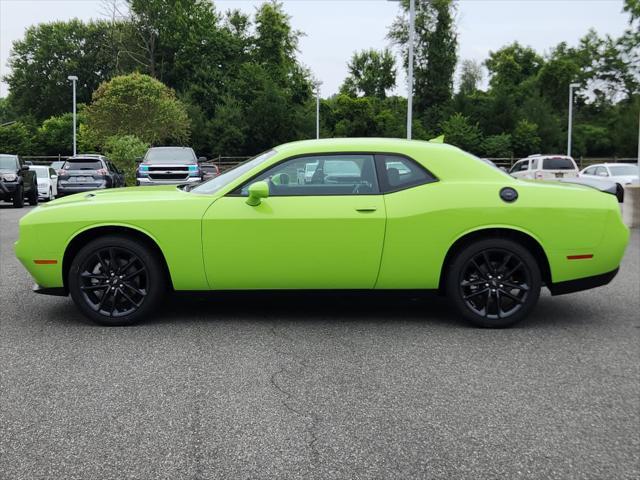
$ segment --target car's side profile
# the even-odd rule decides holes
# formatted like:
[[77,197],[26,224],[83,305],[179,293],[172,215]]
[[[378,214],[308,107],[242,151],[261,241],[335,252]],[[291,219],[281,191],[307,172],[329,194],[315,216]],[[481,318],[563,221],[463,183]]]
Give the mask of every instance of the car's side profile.
[[49,166],[43,165],[33,165],[28,168],[36,173],[38,196],[41,199],[49,201],[53,200],[58,194],[57,185],[58,181],[57,180],[58,176],[56,170]]
[[477,325],[495,327],[511,325],[533,310],[543,284],[555,295],[606,284],[616,275],[630,232],[623,224],[615,197],[588,187],[568,184],[520,181],[453,146],[417,141],[385,139],[334,139],[285,143],[197,186],[134,188],[75,195],[46,204],[22,218],[16,255],[38,283],[36,289],[44,293],[69,294],[89,318],[104,324],[130,324],[149,314],[168,290],[343,289],[393,290],[438,290],[447,294],[460,314]]

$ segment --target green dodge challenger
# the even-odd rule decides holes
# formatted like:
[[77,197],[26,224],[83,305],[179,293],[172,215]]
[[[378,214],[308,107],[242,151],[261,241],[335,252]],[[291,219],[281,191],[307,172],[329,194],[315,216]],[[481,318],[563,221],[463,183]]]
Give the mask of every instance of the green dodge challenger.
[[35,292],[71,296],[81,311],[96,322],[108,325],[127,325],[148,316],[170,290],[408,290],[438,290],[446,294],[460,315],[480,327],[508,327],[533,311],[543,285],[555,295],[606,285],[616,274],[629,237],[615,196],[581,185],[520,181],[453,146],[419,141],[368,138],[303,141],[278,146],[198,186],[171,186],[117,189],[77,194],[40,206],[22,218],[16,255],[36,281]]

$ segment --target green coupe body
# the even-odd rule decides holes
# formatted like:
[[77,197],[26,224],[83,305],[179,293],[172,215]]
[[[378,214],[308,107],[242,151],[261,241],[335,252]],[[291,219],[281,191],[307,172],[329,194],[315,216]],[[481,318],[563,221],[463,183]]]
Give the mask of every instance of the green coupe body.
[[172,187],[138,187],[77,194],[40,206],[22,218],[16,254],[43,292],[67,293],[69,271],[75,254],[87,243],[105,235],[125,235],[154,249],[162,259],[169,286],[176,290],[319,289],[441,289],[448,265],[463,246],[480,238],[508,238],[522,245],[537,261],[542,281],[553,293],[563,293],[606,283],[615,275],[628,241],[629,230],[623,225],[616,197],[586,186],[517,180],[463,151],[445,144],[389,139],[334,139],[296,142],[279,146],[196,188]]

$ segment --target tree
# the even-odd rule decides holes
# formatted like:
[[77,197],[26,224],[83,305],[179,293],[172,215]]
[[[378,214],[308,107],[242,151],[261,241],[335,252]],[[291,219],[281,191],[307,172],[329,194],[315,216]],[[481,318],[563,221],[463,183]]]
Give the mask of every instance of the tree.
[[468,119],[460,113],[456,113],[442,123],[442,128],[445,138],[445,142],[457,146],[463,150],[475,153],[479,152],[482,139],[482,134],[477,124],[471,124]]
[[189,119],[184,105],[177,99],[173,90],[149,76],[136,73],[117,77],[100,85],[93,95],[93,102],[86,108],[87,127],[94,132],[98,142],[102,143],[109,137],[116,135],[135,135],[143,141],[155,145],[167,142],[185,143],[189,137]]
[[540,138],[538,135],[538,125],[523,119],[517,123],[512,135],[512,145],[515,156],[527,156],[539,152],[541,144]]
[[509,91],[513,91],[526,80],[531,78],[538,72],[544,60],[531,48],[521,46],[517,41],[511,44],[502,48],[495,52],[490,52],[489,57],[485,62],[485,65],[489,71],[490,77],[490,86],[495,89],[503,89]]
[[511,135],[507,133],[502,133],[502,134],[487,136],[482,142],[480,150],[484,156],[492,158],[508,158],[512,157],[513,153],[511,145]]
[[468,95],[472,94],[478,90],[480,82],[481,82],[483,77],[482,66],[479,62],[467,59],[462,61],[461,66],[459,93],[463,95]]
[[38,121],[69,111],[71,107],[71,85],[67,78],[71,73],[80,77],[77,86],[77,100],[81,103],[89,101],[92,93],[100,83],[112,77],[117,71],[117,54],[110,40],[113,28],[123,28],[121,23],[112,24],[102,21],[85,23],[76,19],[66,22],[57,22],[41,24],[27,28],[24,39],[14,42],[9,59],[10,72],[5,78],[10,90],[9,100],[14,111],[20,115],[33,115]]
[[127,184],[131,185],[135,184],[136,158],[143,157],[150,145],[134,135],[124,135],[122,136],[112,136],[107,139],[104,146],[103,151],[115,165],[122,169],[125,173]]
[[73,147],[73,117],[72,113],[67,113],[60,116],[54,116],[44,121],[42,125],[36,132],[34,144],[34,150],[43,155],[53,155],[57,154],[66,155],[71,155]]
[[[453,23],[454,4],[452,0],[416,0],[415,34],[416,32],[414,78],[415,108],[428,129],[434,129],[440,122],[452,97],[453,81],[457,57],[457,36]],[[407,56],[408,34],[408,0],[402,0],[403,13],[393,22],[388,36],[403,49],[405,69],[408,64]]]
[[21,122],[16,122],[9,125],[0,126],[0,152],[11,154],[25,155],[31,153],[30,133],[27,127]]
[[354,53],[348,64],[348,69],[349,73],[341,88],[341,92],[353,96],[363,95],[381,98],[385,98],[387,90],[394,88],[396,84],[396,77],[395,60],[390,50],[386,49],[379,51],[373,49]]

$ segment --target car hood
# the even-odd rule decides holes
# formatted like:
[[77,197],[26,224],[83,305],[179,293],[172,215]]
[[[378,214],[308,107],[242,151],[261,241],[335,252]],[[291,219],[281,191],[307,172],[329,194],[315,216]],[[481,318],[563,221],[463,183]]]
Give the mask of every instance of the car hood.
[[169,185],[165,186],[119,188],[99,190],[84,192],[63,197],[55,200],[44,205],[46,207],[54,207],[82,203],[121,203],[140,202],[162,200],[169,200],[175,198],[182,198],[190,193],[185,192],[174,185]]

